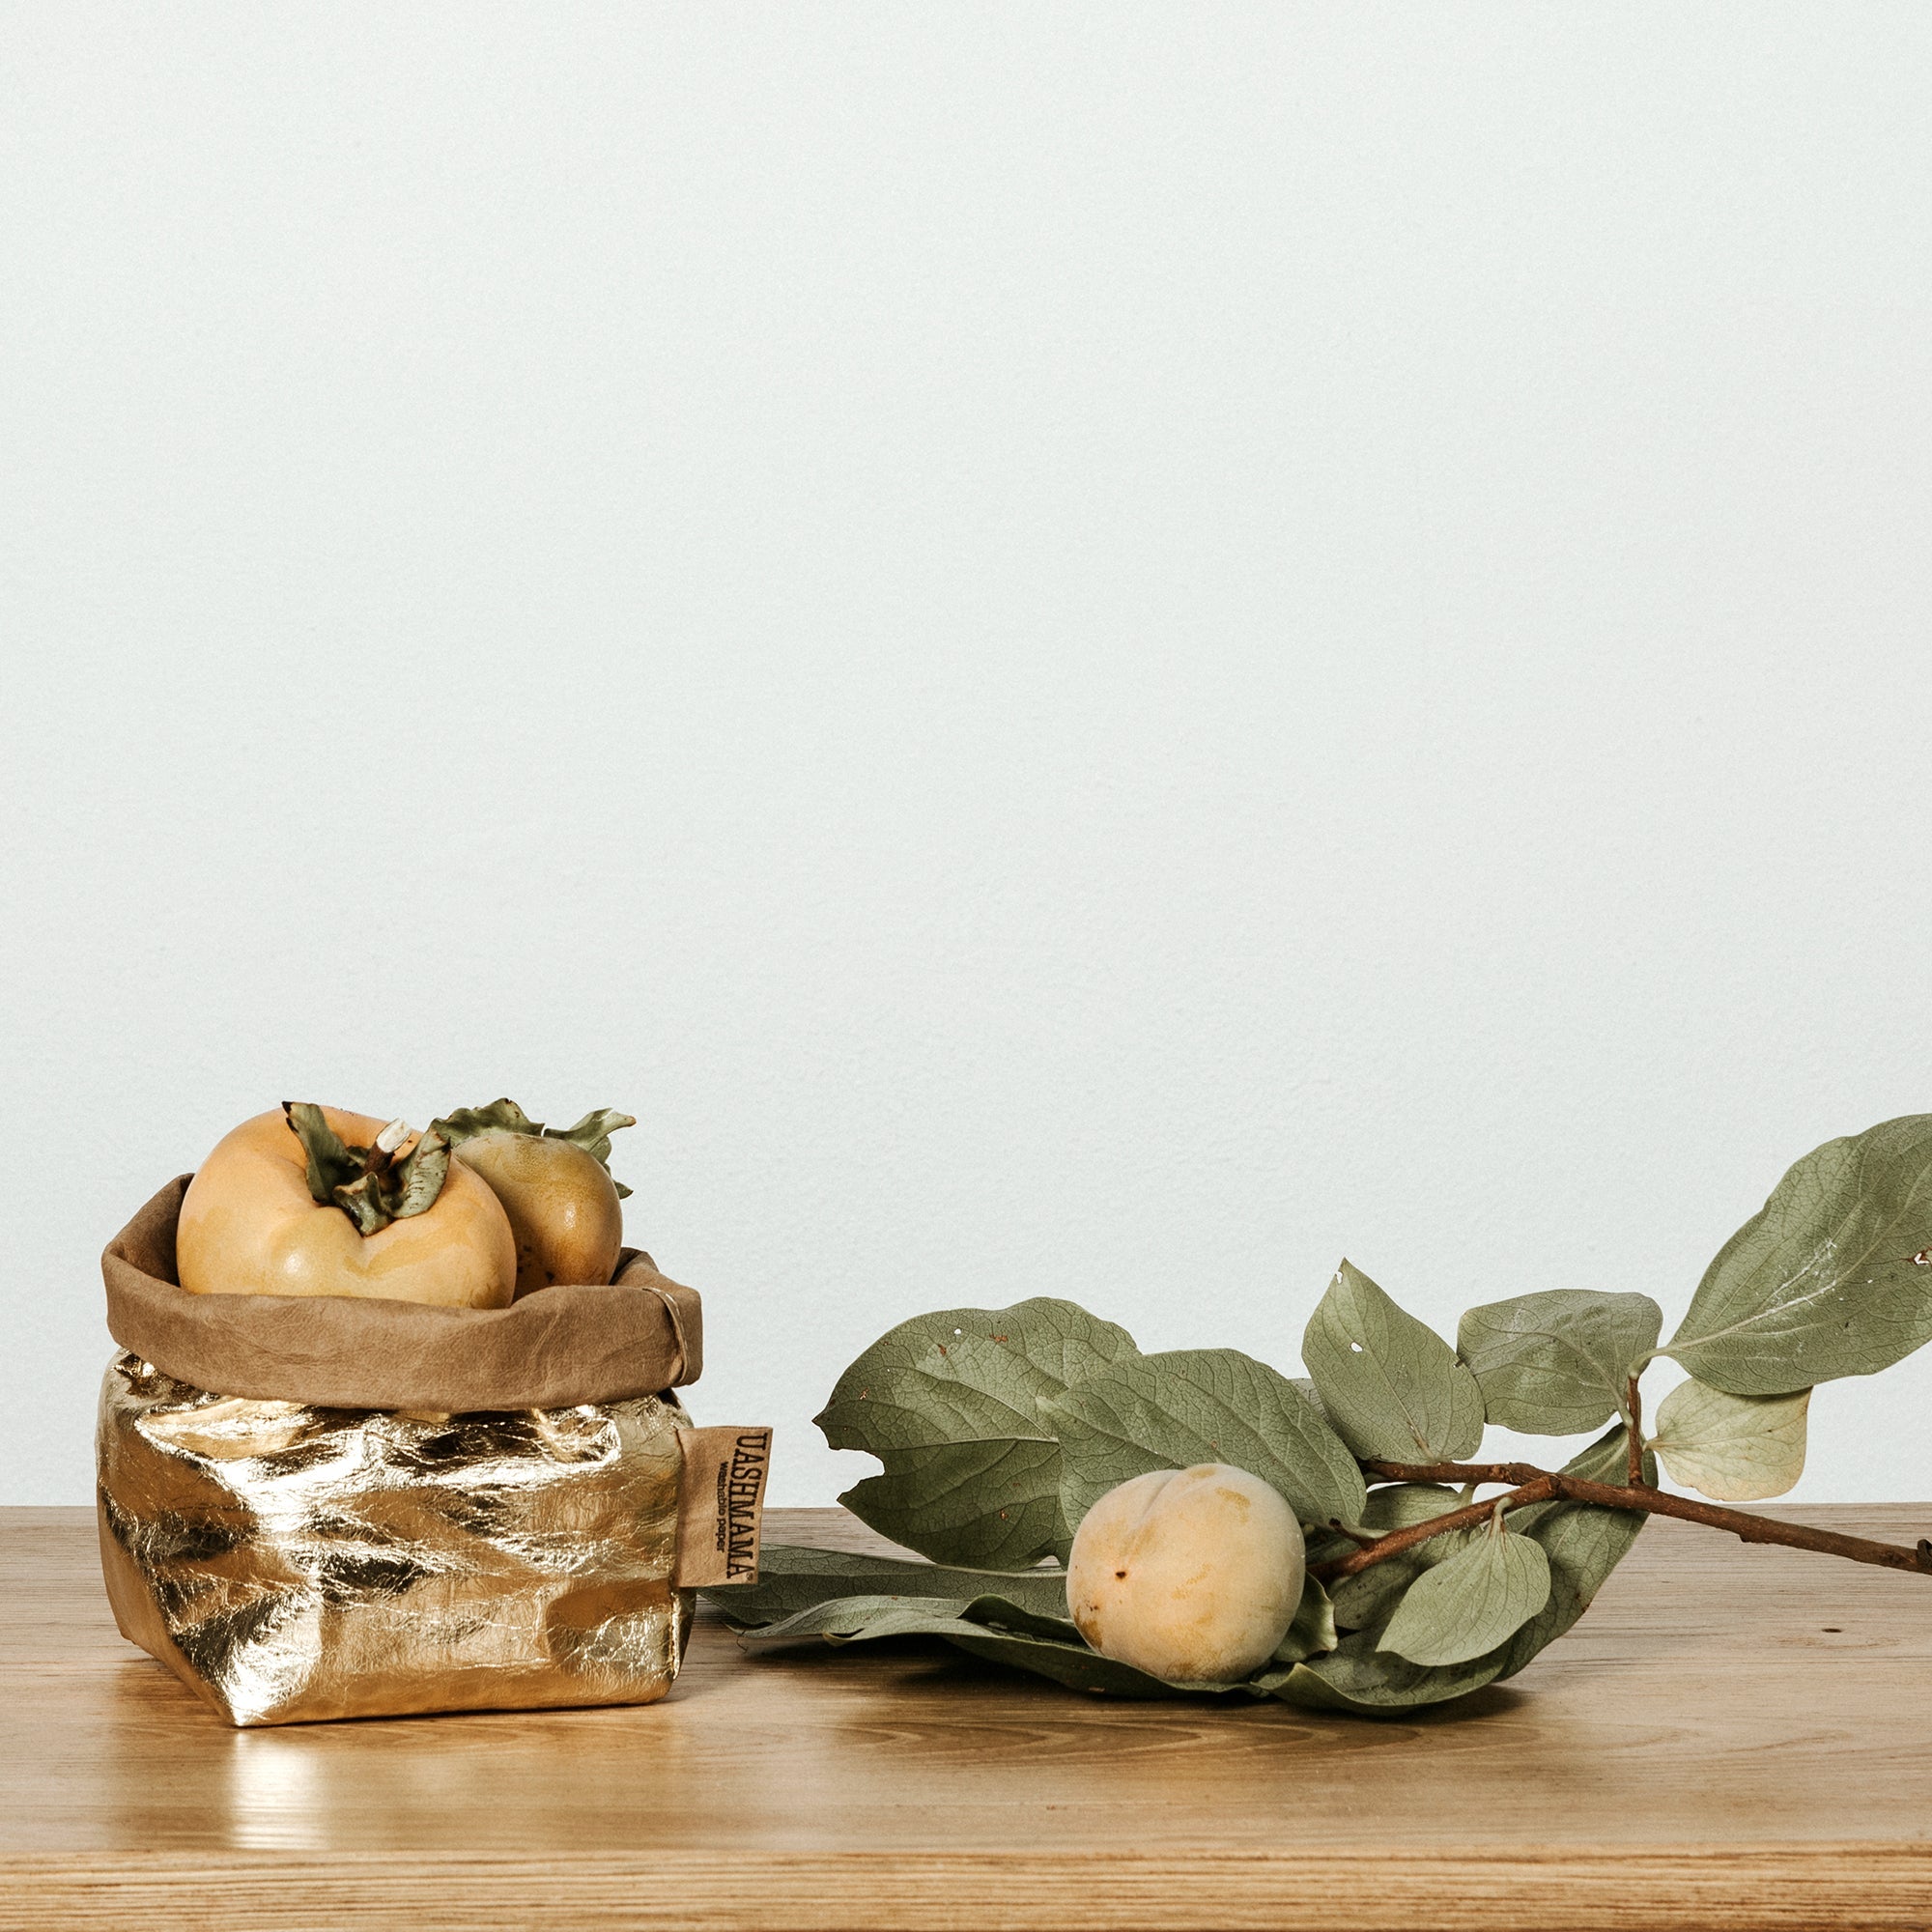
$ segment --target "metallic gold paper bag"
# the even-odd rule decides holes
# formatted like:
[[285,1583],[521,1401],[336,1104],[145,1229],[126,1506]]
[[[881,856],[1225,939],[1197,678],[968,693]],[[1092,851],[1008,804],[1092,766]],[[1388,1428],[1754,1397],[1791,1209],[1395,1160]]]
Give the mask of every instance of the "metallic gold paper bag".
[[692,1427],[672,1389],[696,1379],[701,1362],[700,1298],[627,1248],[611,1283],[546,1287],[503,1310],[474,1311],[369,1299],[186,1293],[176,1277],[175,1234],[185,1176],[143,1207],[102,1256],[110,1330],[124,1350],[103,1379],[97,1441],[102,1572],[120,1629],[237,1726],[427,1712],[647,1703],[667,1694],[690,1633],[693,1585],[754,1581],[769,1430]]
[[161,1660],[221,1715],[240,1726],[385,1714],[649,1702],[667,1693],[690,1632],[691,1595],[674,1587],[683,1410],[669,1394],[561,1409],[452,1416],[329,1409],[210,1395],[123,1354],[103,1379],[98,1441],[103,1571],[122,1634]]

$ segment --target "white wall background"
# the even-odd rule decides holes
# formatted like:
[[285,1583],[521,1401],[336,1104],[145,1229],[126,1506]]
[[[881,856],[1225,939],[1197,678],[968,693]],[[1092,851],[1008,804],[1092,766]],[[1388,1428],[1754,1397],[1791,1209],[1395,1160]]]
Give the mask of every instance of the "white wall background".
[[[1650,1290],[1674,1321],[1708,1256],[1813,1143],[1932,1103],[1926,867],[1931,820],[1932,15],[1918,5],[393,7],[310,6],[9,6],[0,16],[0,619],[5,629],[0,1501],[84,1502],[103,1332],[96,1253],[134,1207],[240,1118],[290,1094],[422,1117],[506,1092],[551,1119],[623,1104],[633,1236],[707,1294],[713,1368],[692,1401],[699,1418],[779,1424],[778,1501],[821,1500],[872,1465],[826,1452],[808,1421],[848,1357],[920,1308],[1064,1293],[1128,1323],[1148,1348],[1234,1343],[1282,1363],[1343,1251],[1445,1329],[1466,1302],[1554,1285]],[[1805,1497],[1932,1496],[1932,1352],[1817,1398]]]

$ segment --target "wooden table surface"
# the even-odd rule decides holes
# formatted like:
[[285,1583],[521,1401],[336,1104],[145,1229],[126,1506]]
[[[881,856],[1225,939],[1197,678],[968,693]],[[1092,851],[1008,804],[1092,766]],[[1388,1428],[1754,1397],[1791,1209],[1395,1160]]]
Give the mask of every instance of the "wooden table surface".
[[[1655,1520],[1583,1622],[1517,1679],[1432,1716],[1371,1722],[1263,1704],[1134,1704],[1085,1697],[972,1661],[930,1640],[748,1654],[708,1618],[669,1700],[645,1709],[377,1720],[233,1732],[116,1634],[101,1594],[89,1512],[0,1510],[0,1925],[330,1927],[960,1928],[1463,1928],[1932,1926],[1932,1583]],[[1906,1542],[1932,1528],[1932,1506],[1807,1510],[1806,1519]],[[867,1533],[838,1511],[773,1511],[768,1539],[875,1548]]]

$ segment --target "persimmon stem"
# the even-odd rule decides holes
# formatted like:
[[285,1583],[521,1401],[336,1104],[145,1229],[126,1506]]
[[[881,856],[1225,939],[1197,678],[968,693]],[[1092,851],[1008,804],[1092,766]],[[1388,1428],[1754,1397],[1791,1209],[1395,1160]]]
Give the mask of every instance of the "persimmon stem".
[[412,1135],[407,1120],[394,1119],[378,1133],[371,1148],[346,1146],[319,1105],[284,1101],[285,1120],[303,1149],[306,1185],[317,1205],[341,1208],[366,1237],[397,1220],[425,1212],[435,1204],[447,1173],[449,1144],[433,1130],[417,1137],[407,1156],[397,1157]]
[[1569,1501],[1684,1520],[1731,1533],[1746,1542],[1783,1546],[1918,1574],[1932,1575],[1932,1539],[1920,1539],[1915,1548],[1840,1534],[1676,1495],[1645,1483],[1606,1484],[1524,1463],[1403,1463],[1370,1461],[1363,1465],[1370,1474],[1391,1481],[1509,1485],[1509,1492],[1386,1534],[1374,1544],[1310,1568],[1317,1579],[1326,1583],[1355,1574],[1439,1534],[1479,1524],[1500,1505],[1504,1512],[1548,1501]]
[[384,1175],[394,1162],[397,1151],[407,1139],[411,1131],[406,1121],[399,1118],[390,1122],[381,1132],[368,1151],[364,1163],[364,1174],[371,1176]]

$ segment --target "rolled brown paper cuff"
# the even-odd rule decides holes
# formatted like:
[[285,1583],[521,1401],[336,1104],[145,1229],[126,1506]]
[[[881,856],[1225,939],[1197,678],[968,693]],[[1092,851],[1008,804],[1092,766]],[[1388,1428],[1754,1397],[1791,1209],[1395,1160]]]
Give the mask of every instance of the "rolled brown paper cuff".
[[645,1253],[625,1248],[610,1285],[554,1285],[497,1310],[459,1309],[371,1297],[194,1294],[179,1286],[174,1238],[188,1175],[163,1187],[109,1244],[102,1257],[109,1331],[120,1345],[179,1380],[226,1395],[344,1408],[464,1412],[552,1408],[611,1402],[692,1384],[701,1373],[701,1307],[698,1293],[662,1275]]

